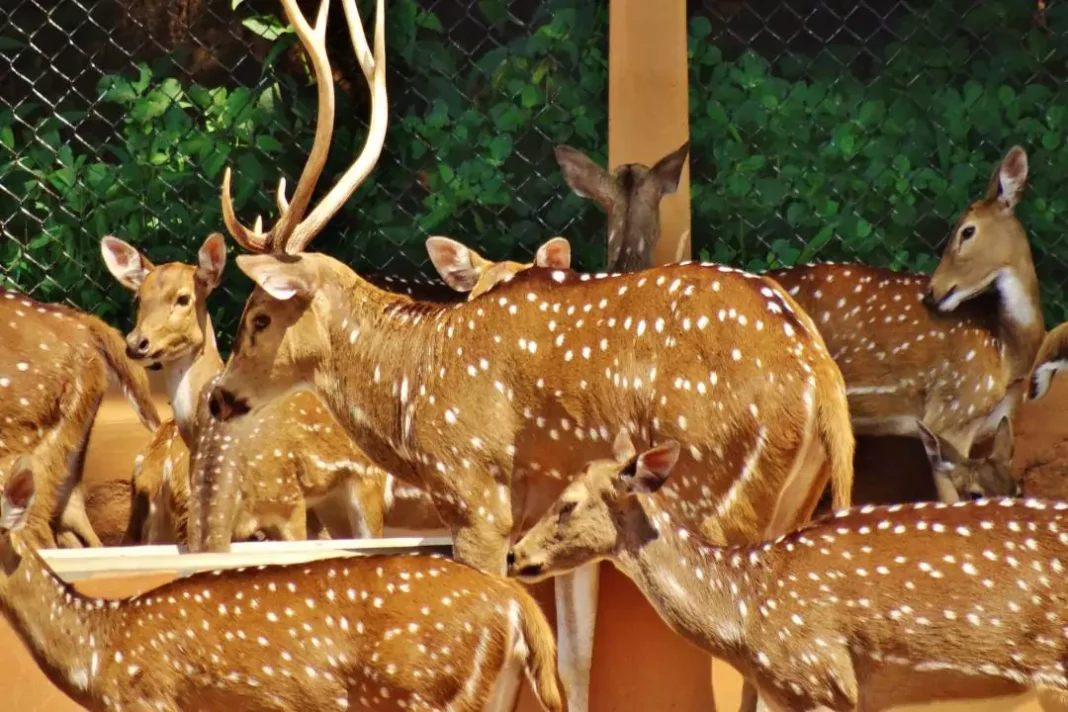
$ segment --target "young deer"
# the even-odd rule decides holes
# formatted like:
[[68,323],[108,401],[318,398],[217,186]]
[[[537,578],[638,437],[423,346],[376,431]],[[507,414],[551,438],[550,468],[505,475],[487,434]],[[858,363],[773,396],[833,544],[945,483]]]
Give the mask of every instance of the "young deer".
[[609,222],[607,268],[608,272],[631,272],[652,266],[652,255],[660,236],[659,203],[664,195],[673,194],[677,189],[683,166],[688,155],[689,141],[679,148],[660,159],[652,168],[636,163],[620,165],[610,173],[599,166],[584,154],[570,146],[562,145],[556,148],[555,155],[566,182],[579,197],[594,199],[605,210]]
[[152,431],[159,426],[159,418],[150,394],[145,370],[131,363],[124,354],[121,335],[99,319],[65,306],[38,302],[15,292],[0,288],[0,337],[5,345],[0,360],[0,415],[4,416],[0,436],[0,484],[7,478],[7,468],[19,455],[31,453],[65,459],[67,467],[49,471],[56,479],[42,484],[42,500],[50,502],[59,542],[69,546],[102,545],[86,515],[82,479],[87,442],[96,414],[111,381],[118,383],[144,426]]
[[[1025,189],[1028,168],[1026,152],[1018,146],[1011,149],[993,173],[985,197],[965,209],[933,276],[903,273],[853,264],[815,264],[767,272],[812,316],[844,376],[855,434],[920,436],[920,423],[965,454],[980,437],[992,434],[1003,417],[1013,414],[1044,331],[1037,281],[1026,233],[1013,212]],[[659,235],[659,198],[653,193],[640,197],[633,192],[629,199],[619,200],[611,219],[610,236],[636,254],[641,246],[655,243]],[[606,194],[623,195],[610,175],[573,149],[566,149],[560,162],[567,181],[578,194],[592,196],[604,205]],[[953,484],[936,472],[934,480],[943,500],[957,501]],[[994,291],[993,299],[975,299],[988,288]],[[657,166],[677,155],[669,154]]]
[[[279,540],[306,538],[306,507],[314,511],[319,522],[343,520],[344,527],[330,531],[333,536],[380,536],[385,525],[409,529],[438,528],[441,523],[428,496],[413,487],[398,486],[394,477],[369,462],[312,392],[300,390],[265,404],[252,418],[223,424],[195,411],[204,390],[222,367],[205,301],[220,281],[225,267],[225,240],[215,233],[200,248],[197,267],[176,262],[155,266],[136,249],[115,237],[104,237],[101,247],[107,267],[122,285],[135,292],[139,303],[137,325],[127,338],[132,352],[141,360],[163,365],[176,415],[175,425],[161,429],[142,454],[135,484],[140,504],[131,518],[131,533],[139,531],[151,541],[184,541],[191,497],[204,497],[204,481],[227,483],[211,494],[209,537],[249,539],[258,529]],[[185,441],[195,436],[193,459]],[[174,438],[175,429],[183,433],[183,438]]]
[[[312,29],[293,2],[285,1],[287,16],[315,59],[321,99],[315,143],[292,202],[282,199],[283,213],[270,232],[243,227],[234,216],[228,170],[223,179],[223,215],[232,237],[255,254],[237,257],[238,267],[258,285],[246,305],[232,355],[211,396],[212,414],[223,420],[237,419],[270,399],[298,387],[314,386],[344,427],[374,462],[425,487],[453,535],[457,559],[491,572],[504,573],[509,539],[545,510],[579,463],[610,450],[611,433],[623,425],[643,438],[676,437],[687,443],[677,482],[679,516],[716,541],[751,541],[791,529],[809,516],[827,482],[832,481],[837,503],[849,501],[853,441],[841,377],[811,321],[772,280],[712,264],[672,266],[630,275],[593,275],[533,267],[462,304],[432,304],[379,290],[337,260],[303,250],[372,169],[382,149],[387,121],[382,2],[378,4],[373,58],[356,41],[357,55],[373,91],[370,131],[362,153],[307,217],[303,215],[323,166],[334,114],[329,69],[320,39],[326,15]],[[571,710],[585,710],[598,572],[591,567],[557,581],[562,676]],[[355,5],[344,3],[351,20]]]
[[450,238],[435,235],[425,242],[432,263],[448,286],[458,292],[467,293],[470,300],[488,291],[501,282],[510,281],[516,274],[533,266],[555,269],[569,269],[571,258],[570,244],[564,237],[554,237],[539,247],[531,264],[512,261],[493,262],[484,258],[472,249]]
[[978,441],[967,455],[957,452],[952,444],[939,436],[920,423],[920,435],[933,472],[937,472],[951,483],[959,499],[980,499],[994,497],[1016,497],[1022,494],[1019,483],[1012,474],[1013,438],[1011,423],[1008,417],[1003,417],[993,436],[984,442]]
[[250,711],[439,709],[512,712],[524,671],[546,710],[562,710],[554,667],[555,646],[549,624],[533,598],[518,583],[487,575],[435,555],[341,557],[302,564],[197,574],[129,599],[108,601],[83,596],[53,573],[36,551],[47,538],[47,513],[37,505],[33,460],[23,457],[4,491],[0,516],[0,608],[51,680],[73,699],[90,710],[246,710]]
[[660,493],[681,453],[674,440],[637,454],[626,431],[615,439],[615,459],[591,462],[548,512],[511,550],[510,569],[528,583],[607,558],[636,583],[674,631],[735,667],[754,684],[772,710],[801,712],[818,708],[877,712],[897,706],[942,700],[987,698],[1035,690],[1046,712],[1068,710],[1065,650],[1068,625],[1063,558],[1068,550],[1068,505],[1009,499],[862,508],[840,512],[766,544],[725,548],[711,544],[677,517],[675,499]]

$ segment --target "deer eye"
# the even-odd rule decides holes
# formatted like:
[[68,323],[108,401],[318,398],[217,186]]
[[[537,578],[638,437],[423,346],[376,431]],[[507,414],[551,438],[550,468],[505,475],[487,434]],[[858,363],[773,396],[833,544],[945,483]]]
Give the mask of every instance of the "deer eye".
[[191,296],[187,294],[180,294],[176,300],[176,304],[183,307],[188,306],[191,302]]
[[574,501],[569,501],[561,504],[559,515],[562,518],[571,514],[575,510],[577,503]]
[[975,232],[975,228],[973,225],[969,225],[961,230],[961,240],[964,241],[969,239],[974,236]]
[[252,320],[253,327],[255,331],[262,331],[270,325],[271,319],[269,315],[265,314],[257,314]]

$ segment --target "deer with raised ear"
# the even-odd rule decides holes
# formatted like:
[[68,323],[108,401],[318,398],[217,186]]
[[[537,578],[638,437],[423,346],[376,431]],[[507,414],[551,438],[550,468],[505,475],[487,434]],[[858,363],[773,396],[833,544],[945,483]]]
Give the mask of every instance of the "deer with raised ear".
[[[1028,170],[1027,153],[1015,145],[993,171],[985,197],[971,204],[960,217],[934,275],[902,273],[855,264],[828,263],[799,266],[768,272],[813,318],[845,379],[855,434],[920,436],[920,424],[966,454],[976,440],[992,434],[1003,417],[1013,415],[1023,390],[1023,384],[1045,332],[1036,275],[1027,236],[1014,211],[1024,192]],[[659,202],[635,196],[619,203],[610,222],[610,253],[613,239],[638,254],[640,246],[655,243],[659,235]],[[578,195],[591,195],[603,204],[591,186],[609,184],[608,174],[572,148],[557,153],[565,178]],[[934,472],[940,498],[952,502],[958,498],[952,482]],[[659,165],[677,154],[668,154]]]
[[562,237],[555,237],[539,246],[532,263],[522,263],[508,260],[496,262],[488,260],[466,245],[447,237],[433,236],[425,242],[432,263],[447,285],[456,291],[468,294],[468,300],[473,299],[488,291],[498,284],[509,281],[518,273],[534,266],[555,269],[569,269],[571,260],[570,242]]
[[608,250],[606,272],[630,272],[652,266],[652,255],[660,235],[659,204],[663,196],[673,194],[677,189],[689,150],[689,141],[663,157],[651,168],[639,163],[622,164],[611,172],[606,171],[584,154],[573,147],[561,145],[555,149],[556,158],[566,182],[578,196],[594,200],[605,210],[608,220]]
[[[335,537],[378,537],[386,526],[407,529],[440,528],[441,523],[427,494],[404,484],[366,459],[312,391],[298,391],[267,403],[251,419],[224,424],[197,410],[206,389],[222,368],[206,301],[220,281],[225,267],[226,245],[221,233],[209,236],[200,249],[197,266],[174,262],[155,266],[133,246],[109,235],[100,243],[105,261],[115,278],[138,296],[137,324],[128,337],[130,351],[137,359],[163,367],[177,418],[159,431],[141,455],[135,479],[136,498],[129,533],[148,537],[147,542],[185,541],[191,500],[210,496],[214,504],[210,516],[222,522],[208,533],[229,542],[231,535],[242,541],[262,530],[269,538],[286,540],[303,539],[307,536],[306,508],[315,513],[311,520]],[[203,490],[207,481],[226,483],[210,495]],[[195,438],[192,457],[184,439]]]
[[525,673],[545,710],[562,710],[554,666],[555,647],[552,632],[539,606],[519,583],[483,573],[436,555],[342,556],[307,563],[199,573],[128,599],[109,601],[83,596],[48,567],[37,551],[47,539],[48,512],[37,498],[35,471],[45,467],[24,456],[15,466],[0,507],[0,609],[53,683],[82,706],[95,711],[147,710],[252,711],[451,709],[460,712],[512,712]]
[[529,583],[597,561],[608,560],[636,583],[673,631],[731,665],[756,687],[767,707],[778,712],[803,712],[816,709],[870,712],[935,701],[975,700],[1036,691],[1045,712],[1068,711],[1065,653],[1068,624],[1064,557],[1068,554],[1068,504],[1009,499],[862,507],[840,511],[778,538],[754,545],[723,547],[709,541],[679,518],[677,501],[663,492],[682,450],[673,439],[638,452],[624,430],[616,438],[613,457],[592,462],[510,552],[510,572]]
[[4,418],[0,434],[0,485],[8,476],[7,468],[19,455],[33,453],[43,457],[58,457],[67,461],[67,467],[49,471],[57,479],[41,484],[42,500],[52,503],[53,531],[62,546],[98,546],[102,545],[86,514],[82,479],[84,462],[90,431],[101,403],[111,382],[118,384],[145,427],[152,431],[160,425],[145,371],[127,359],[119,333],[99,319],[66,306],[42,303],[8,289],[0,289],[0,339],[5,344],[0,360],[0,417]]
[[[580,463],[610,451],[612,433],[623,425],[644,440],[673,436],[686,443],[675,487],[681,517],[716,541],[754,541],[792,528],[809,516],[829,480],[837,503],[849,502],[853,440],[841,376],[809,317],[772,280],[714,264],[675,265],[628,275],[586,274],[534,266],[463,304],[433,304],[378,289],[337,260],[304,249],[371,171],[381,152],[387,124],[383,3],[378,3],[373,57],[356,33],[356,55],[372,89],[370,128],[363,151],[312,211],[304,215],[327,153],[333,118],[332,86],[325,55],[317,49],[326,14],[312,27],[291,1],[283,4],[299,39],[314,53],[320,101],[315,143],[291,202],[280,188],[282,215],[269,231],[239,223],[230,195],[230,171],[223,178],[223,217],[233,238],[256,255],[238,256],[237,266],[258,285],[245,307],[230,359],[211,396],[212,414],[223,420],[241,419],[275,396],[312,385],[364,452],[376,463],[426,489],[453,535],[456,558],[488,572],[504,573],[509,540],[545,510]],[[597,568],[591,566],[556,581],[561,676],[571,711],[585,710],[596,612]]]

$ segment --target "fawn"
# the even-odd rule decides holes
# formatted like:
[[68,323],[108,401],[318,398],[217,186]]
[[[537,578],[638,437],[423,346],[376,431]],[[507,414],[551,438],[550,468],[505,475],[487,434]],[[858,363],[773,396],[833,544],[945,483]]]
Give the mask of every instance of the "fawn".
[[0,608],[53,682],[89,710],[248,711],[447,709],[461,711],[512,712],[524,671],[546,710],[562,710],[554,669],[555,645],[550,627],[537,604],[518,583],[485,574],[435,555],[345,556],[303,564],[200,573],[128,599],[107,601],[83,596],[53,573],[36,551],[47,538],[47,515],[37,506],[34,470],[42,465],[26,455],[15,464],[0,509]]
[[1046,712],[1068,710],[1068,681],[1065,668],[1068,626],[1063,563],[1068,552],[1068,504],[1009,499],[862,507],[838,512],[764,544],[728,547],[714,546],[681,522],[678,502],[659,493],[681,453],[674,440],[637,454],[626,431],[614,442],[614,459],[593,461],[509,553],[510,572],[529,582],[607,558],[636,583],[674,631],[735,667],[759,690],[761,699],[773,710],[801,712],[822,706],[839,711],[877,712],[901,705],[941,700],[980,699],[1035,690]]

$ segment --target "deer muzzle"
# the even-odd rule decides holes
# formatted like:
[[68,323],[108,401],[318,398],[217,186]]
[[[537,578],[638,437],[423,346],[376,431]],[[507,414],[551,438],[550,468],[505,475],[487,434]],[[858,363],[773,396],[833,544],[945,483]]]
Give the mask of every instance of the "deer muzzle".
[[141,360],[148,356],[150,348],[150,343],[148,338],[143,336],[139,330],[135,329],[126,336],[126,353],[129,358],[135,360]]

